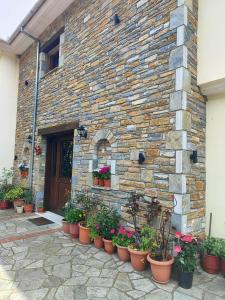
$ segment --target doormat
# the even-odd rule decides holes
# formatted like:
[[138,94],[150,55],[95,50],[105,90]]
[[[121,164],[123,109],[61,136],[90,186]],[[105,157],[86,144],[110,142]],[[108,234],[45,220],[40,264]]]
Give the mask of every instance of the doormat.
[[30,222],[38,226],[46,225],[55,223],[50,220],[43,217],[38,217],[40,218],[34,218],[28,219]]

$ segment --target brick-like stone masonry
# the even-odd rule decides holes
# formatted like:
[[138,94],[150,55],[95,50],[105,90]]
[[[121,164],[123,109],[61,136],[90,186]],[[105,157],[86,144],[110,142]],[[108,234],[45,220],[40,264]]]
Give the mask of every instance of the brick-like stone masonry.
[[[65,25],[65,32],[61,38],[60,53],[60,67],[40,78],[37,129],[58,125],[77,120],[88,128],[88,138],[79,142],[74,138],[74,154],[72,186],[76,189],[92,186],[91,172],[97,155],[96,144],[102,139],[107,139],[111,144],[112,190],[91,189],[99,198],[121,210],[127,201],[129,191],[134,190],[143,191],[147,197],[156,196],[162,201],[169,204],[174,193],[177,201],[173,220],[179,230],[203,232],[205,209],[205,102],[197,86],[197,0],[152,0],[113,0],[75,1],[61,16],[53,22],[39,38],[43,44]],[[34,90],[35,64],[35,45],[32,45],[20,58],[20,76],[15,153],[18,157],[15,169],[26,153],[29,161],[29,155],[24,151],[26,138],[32,131],[31,115]],[[42,198],[44,193],[46,144],[46,138],[37,135],[36,140],[43,148],[42,156],[35,156],[34,183],[38,198]],[[193,150],[198,150],[198,164],[192,164],[189,157]],[[138,152],[144,152],[146,159],[143,165],[138,164]],[[113,17],[116,12],[121,19],[120,25],[114,25]],[[29,86],[24,85],[25,80],[29,80]],[[18,175],[15,181],[21,181]],[[125,211],[123,217],[127,219]]]

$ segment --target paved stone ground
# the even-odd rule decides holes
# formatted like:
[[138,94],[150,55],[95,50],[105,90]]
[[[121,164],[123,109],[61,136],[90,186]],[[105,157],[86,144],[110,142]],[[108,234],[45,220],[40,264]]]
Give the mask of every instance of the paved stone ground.
[[[112,255],[108,255],[102,250],[98,250],[92,245],[85,246],[65,235],[61,231],[24,239],[20,234],[21,240],[17,240],[10,242],[0,244],[0,300],[26,300],[49,299],[60,300],[85,299],[96,300],[100,299],[119,300],[129,300],[134,299],[149,300],[165,300],[169,299],[180,300],[202,299],[209,300],[220,300],[225,299],[225,279],[220,276],[215,276],[207,274],[199,269],[196,273],[194,279],[194,287],[190,290],[185,290],[177,286],[176,282],[172,280],[168,285],[160,285],[152,282],[150,278],[150,269],[143,272],[138,272],[134,271],[129,263],[123,263],[119,261],[116,254]],[[13,224],[18,224],[18,218],[11,215],[9,222]],[[27,224],[25,216],[22,224]]]

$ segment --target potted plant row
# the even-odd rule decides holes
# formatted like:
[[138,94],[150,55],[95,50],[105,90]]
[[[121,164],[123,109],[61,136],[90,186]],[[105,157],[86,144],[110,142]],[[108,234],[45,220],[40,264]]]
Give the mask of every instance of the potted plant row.
[[111,170],[110,166],[104,166],[98,170],[96,170],[92,172],[93,178],[93,185],[96,186],[100,186],[110,188],[111,186]]

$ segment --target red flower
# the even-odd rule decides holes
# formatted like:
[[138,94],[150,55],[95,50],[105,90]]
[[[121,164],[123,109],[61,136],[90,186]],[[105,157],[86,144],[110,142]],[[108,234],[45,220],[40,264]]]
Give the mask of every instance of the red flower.
[[181,236],[181,240],[186,243],[191,243],[193,241],[194,237],[191,235],[186,235],[182,237]]
[[128,238],[131,238],[133,236],[132,232],[128,232],[127,234]]
[[175,236],[177,237],[175,238],[179,238],[178,239],[182,237],[182,233],[180,232],[176,232]]
[[174,247],[174,249],[176,253],[180,253],[182,249],[181,250],[181,246],[177,245]]
[[126,235],[126,230],[122,227],[119,228],[119,233],[123,235]]
[[112,234],[114,234],[115,233],[115,229],[111,229],[110,232]]

